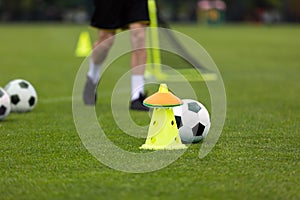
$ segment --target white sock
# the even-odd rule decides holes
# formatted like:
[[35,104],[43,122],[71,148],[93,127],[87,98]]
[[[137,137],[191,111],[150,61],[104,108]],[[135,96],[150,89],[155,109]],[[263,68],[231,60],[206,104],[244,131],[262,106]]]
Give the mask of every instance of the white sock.
[[100,76],[101,68],[101,64],[95,65],[93,61],[91,59],[90,63],[89,72],[88,70],[87,76],[92,80],[94,84],[98,83]]
[[144,75],[132,75],[131,78],[131,100],[135,100],[139,98],[140,93],[144,94],[144,83],[145,83],[144,79]]

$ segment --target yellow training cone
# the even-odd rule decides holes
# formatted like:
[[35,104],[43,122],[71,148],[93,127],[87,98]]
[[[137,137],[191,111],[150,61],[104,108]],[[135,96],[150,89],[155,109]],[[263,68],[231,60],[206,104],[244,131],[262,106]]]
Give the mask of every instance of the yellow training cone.
[[75,55],[78,57],[85,57],[89,56],[92,50],[92,46],[90,36],[88,32],[86,31],[85,31],[81,33],[78,41],[76,50]]
[[153,113],[148,132],[148,135],[145,144],[140,147],[142,149],[163,150],[162,149],[170,150],[173,149],[185,149],[186,147],[181,141],[178,130],[172,107],[182,105],[182,101],[176,96],[169,92],[166,84],[161,84],[158,92],[144,100],[144,105],[149,107],[153,107],[154,109]]

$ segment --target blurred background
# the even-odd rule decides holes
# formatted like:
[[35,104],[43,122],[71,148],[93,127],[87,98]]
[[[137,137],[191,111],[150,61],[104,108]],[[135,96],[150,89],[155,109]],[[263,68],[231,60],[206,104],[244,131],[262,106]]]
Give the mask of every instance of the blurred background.
[[[300,103],[300,86],[299,82],[300,66],[300,0],[157,0],[161,17],[171,24],[173,29],[190,37],[203,46],[219,68],[226,88],[227,104],[226,122],[221,137],[212,152],[203,159],[198,159],[200,144],[192,145],[182,157],[166,168],[156,172],[141,174],[128,174],[110,169],[91,156],[81,141],[74,124],[72,105],[73,88],[78,69],[82,64],[84,57],[78,57],[75,53],[79,46],[91,43],[86,39],[79,43],[82,32],[89,32],[93,41],[97,38],[96,30],[88,27],[89,19],[93,9],[92,0],[0,0],[0,87],[4,87],[9,81],[19,78],[27,80],[34,86],[38,94],[38,104],[33,112],[22,114],[12,113],[0,124],[0,199],[123,199],[162,199],[166,200],[183,199],[289,199],[300,200]],[[98,95],[97,114],[101,126],[110,140],[123,150],[136,153],[145,141],[141,138],[131,137],[119,128],[111,111],[111,102],[112,92],[119,80],[130,68],[130,55],[126,54],[115,60],[105,73],[105,79],[101,78]],[[204,81],[191,82],[200,101],[211,111],[209,91]],[[190,64],[185,60],[167,52],[162,53],[162,64],[180,69]],[[134,121],[141,126],[149,124],[149,113],[131,113]],[[205,57],[193,48],[184,48],[195,57]],[[129,86],[127,93],[129,98],[130,92]]]
[[[183,22],[217,24],[225,22],[249,22],[273,24],[276,23],[300,23],[300,0],[214,0],[157,0],[161,16],[165,19],[172,22]],[[92,10],[92,0],[0,0],[0,22],[25,21],[58,21],[80,23],[84,23],[88,21]]]

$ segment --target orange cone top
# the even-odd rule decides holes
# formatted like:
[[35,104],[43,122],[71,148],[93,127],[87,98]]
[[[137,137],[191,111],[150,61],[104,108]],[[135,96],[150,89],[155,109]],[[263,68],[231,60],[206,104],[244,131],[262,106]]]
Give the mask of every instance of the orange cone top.
[[143,103],[145,106],[152,107],[173,107],[182,105],[183,103],[180,99],[170,92],[169,92],[168,88],[166,84],[161,84],[158,92],[152,95],[145,99]]

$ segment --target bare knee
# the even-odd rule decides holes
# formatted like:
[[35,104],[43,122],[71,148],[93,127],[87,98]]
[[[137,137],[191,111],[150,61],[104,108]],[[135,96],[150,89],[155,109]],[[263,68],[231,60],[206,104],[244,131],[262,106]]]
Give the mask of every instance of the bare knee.
[[92,54],[93,60],[95,64],[99,64],[103,62],[107,55],[112,45],[113,45],[115,32],[105,31],[101,30],[100,32],[99,30],[98,41],[94,43],[93,53]]
[[113,45],[115,32],[109,31],[100,30],[98,35],[98,39],[94,44],[94,49],[98,48],[98,47],[102,49],[103,51],[108,50],[110,49],[112,45]]
[[145,48],[146,38],[146,30],[144,25],[142,24],[137,24],[139,23],[130,25],[131,37],[131,41],[133,49],[141,49]]

